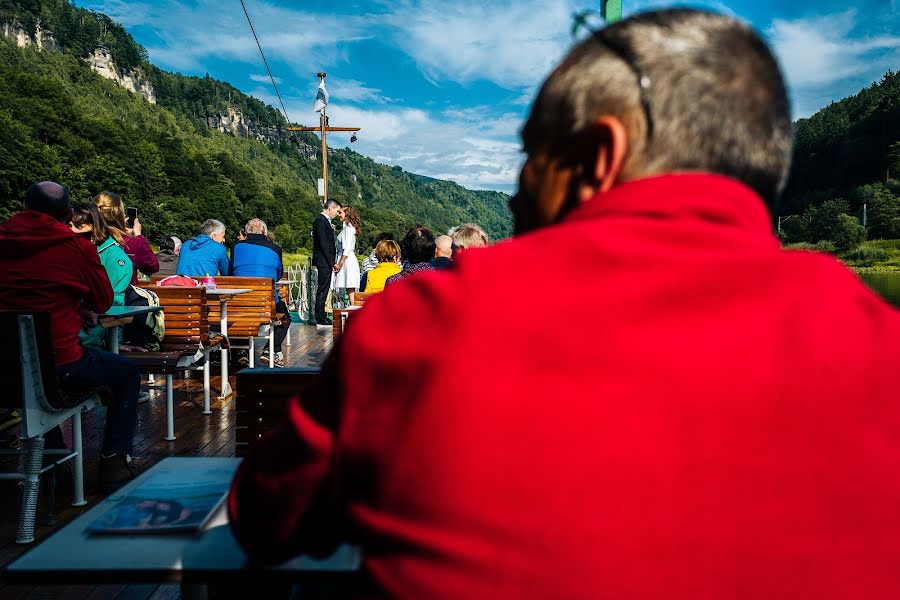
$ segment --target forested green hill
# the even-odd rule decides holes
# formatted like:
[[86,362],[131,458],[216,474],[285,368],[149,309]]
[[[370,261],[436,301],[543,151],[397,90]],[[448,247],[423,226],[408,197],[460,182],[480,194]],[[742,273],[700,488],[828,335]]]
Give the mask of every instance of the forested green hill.
[[[39,29],[52,32],[57,49],[22,48],[0,35],[0,221],[19,209],[25,186],[40,179],[53,179],[69,187],[76,200],[86,200],[101,189],[121,193],[128,205],[137,207],[147,235],[151,240],[170,234],[191,238],[205,218],[218,218],[227,225],[229,240],[247,219],[260,216],[274,228],[279,243],[287,250],[309,249],[311,222],[320,208],[314,185],[322,170],[318,139],[310,133],[289,138],[281,113],[221,81],[168,73],[146,62],[146,53],[127,32],[104,15],[75,7],[65,0],[0,0],[0,24],[11,24],[33,36]],[[362,246],[367,246],[378,231],[391,231],[398,235],[409,226],[419,222],[440,232],[464,222],[478,222],[494,239],[509,236],[511,227],[506,194],[468,190],[451,182],[435,180],[404,172],[400,167],[382,165],[346,148],[329,155],[329,196],[358,205],[363,221]],[[150,80],[156,95],[156,105],[93,72],[82,59],[100,44],[109,50],[119,72]],[[209,118],[237,110],[253,128],[245,137],[211,128]]]

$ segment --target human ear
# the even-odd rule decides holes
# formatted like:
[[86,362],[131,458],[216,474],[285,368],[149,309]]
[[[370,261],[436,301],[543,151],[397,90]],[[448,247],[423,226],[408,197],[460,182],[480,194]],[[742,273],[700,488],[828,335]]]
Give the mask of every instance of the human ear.
[[585,165],[585,173],[579,187],[579,200],[583,202],[589,200],[598,193],[606,192],[619,182],[627,154],[629,143],[628,132],[624,125],[619,118],[609,115],[604,115],[595,120],[589,128],[589,138],[591,142],[589,146],[588,161]]

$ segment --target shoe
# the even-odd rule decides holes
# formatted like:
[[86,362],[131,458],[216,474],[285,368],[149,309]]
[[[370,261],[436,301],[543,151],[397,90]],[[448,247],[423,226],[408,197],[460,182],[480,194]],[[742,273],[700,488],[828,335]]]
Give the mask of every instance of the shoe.
[[0,432],[21,423],[22,419],[18,410],[0,410]]
[[136,476],[135,470],[132,464],[133,460],[129,454],[115,454],[109,457],[101,455],[99,469],[99,479],[101,492],[104,494],[111,494],[130,481]]
[[261,366],[264,363],[268,363],[269,359],[269,354],[268,350],[264,350],[261,354],[259,358],[259,362]]
[[316,326],[319,327],[325,328],[329,328],[333,327],[333,323],[329,322],[324,322],[326,323],[317,323]]
[[146,402],[150,400],[150,395],[148,391],[142,391],[139,395],[138,400],[138,404]]
[[277,352],[274,357],[274,359],[273,363],[275,367],[284,367],[285,365],[284,361],[283,352]]

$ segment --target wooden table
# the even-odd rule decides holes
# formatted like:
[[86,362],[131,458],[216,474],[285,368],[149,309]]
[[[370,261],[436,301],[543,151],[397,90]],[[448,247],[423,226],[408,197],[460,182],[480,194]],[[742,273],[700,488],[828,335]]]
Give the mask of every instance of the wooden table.
[[109,329],[108,334],[108,345],[111,352],[119,354],[119,329],[122,325],[131,323],[135,317],[164,310],[162,306],[113,306],[105,312],[98,315],[98,319],[100,326]]
[[[206,294],[208,298],[214,298],[219,300],[220,304],[220,325],[221,333],[227,340],[227,302],[236,296],[253,291],[247,288],[217,288],[215,289],[207,289]],[[228,377],[228,350],[223,346],[221,353],[221,375],[222,379],[221,390],[219,398],[222,399],[226,398],[233,393]]]
[[240,462],[239,458],[172,457],[164,459],[117,492],[89,510],[27,553],[8,565],[3,577],[18,583],[41,584],[158,583],[170,582],[181,583],[188,597],[203,596],[208,583],[220,584],[285,582],[298,583],[338,579],[351,579],[359,572],[361,561],[359,550],[349,545],[342,546],[330,557],[320,560],[298,557],[279,566],[267,568],[251,565],[232,534],[224,504],[201,532],[189,533],[114,535],[88,535],[86,528],[112,507],[124,495],[141,485],[154,473],[177,470],[181,476],[206,469],[211,465],[236,469]]

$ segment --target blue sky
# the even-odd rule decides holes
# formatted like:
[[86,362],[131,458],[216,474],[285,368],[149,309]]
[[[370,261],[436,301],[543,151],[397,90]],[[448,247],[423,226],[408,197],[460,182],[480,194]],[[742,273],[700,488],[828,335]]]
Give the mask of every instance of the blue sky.
[[[470,188],[513,192],[522,157],[517,134],[539,85],[571,44],[571,13],[600,4],[595,0],[494,0],[490,1],[382,0],[307,1],[245,0],[292,120],[309,125],[318,120],[312,108],[319,69],[328,72],[330,124],[363,127],[354,149],[383,163],[402,166],[405,170],[454,181]],[[776,48],[791,89],[794,118],[803,117],[878,80],[887,69],[900,70],[900,0],[859,0],[853,3],[823,0],[717,2],[713,0],[690,3],[735,15],[753,25]],[[122,24],[149,52],[151,60],[164,69],[195,75],[207,73],[273,105],[278,104],[238,0],[77,0],[77,5],[106,13]],[[648,0],[624,0],[624,14],[683,3]],[[349,137],[336,134],[328,138],[334,146],[349,145]]]

